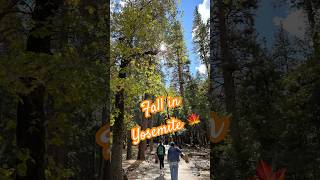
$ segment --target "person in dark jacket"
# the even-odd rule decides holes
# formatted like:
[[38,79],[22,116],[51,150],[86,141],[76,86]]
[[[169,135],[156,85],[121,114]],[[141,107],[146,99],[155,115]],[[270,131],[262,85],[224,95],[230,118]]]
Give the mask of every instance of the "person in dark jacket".
[[160,162],[160,173],[163,174],[164,174],[164,168],[163,170],[164,166],[164,162],[165,150],[164,144],[163,146],[162,141],[159,141],[159,144],[157,148],[157,155]]
[[179,166],[180,156],[182,154],[181,150],[177,147],[176,148],[174,142],[171,142],[170,144],[170,148],[169,148],[167,157],[169,164],[170,169],[171,177],[172,180],[178,180],[178,170]]

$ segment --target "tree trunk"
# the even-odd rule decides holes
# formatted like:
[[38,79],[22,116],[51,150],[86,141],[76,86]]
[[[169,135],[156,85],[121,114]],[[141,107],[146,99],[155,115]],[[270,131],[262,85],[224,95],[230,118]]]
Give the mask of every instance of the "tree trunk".
[[[17,173],[17,180],[28,180],[26,179],[42,180],[46,178],[44,173],[45,167],[45,127],[44,122],[45,120],[43,108],[44,101],[45,87],[40,85],[31,92],[26,95],[20,95],[21,100],[18,105],[17,116],[17,129],[16,127],[17,144],[20,151],[24,149],[29,150],[31,158],[35,161],[33,162],[30,160],[27,161],[27,171],[26,176],[21,176]],[[17,163],[21,163],[18,159]]]
[[[112,175],[112,179],[118,180],[122,180],[123,179],[122,166],[122,152],[123,148],[124,128],[124,114],[125,110],[124,97],[124,91],[123,87],[119,87],[119,89],[116,93],[115,98],[115,108],[119,111],[118,116],[115,117],[115,121],[113,127],[113,135],[112,154],[111,169]],[[130,61],[122,59],[121,61],[119,75],[117,76],[121,79],[125,79],[127,76],[126,68],[128,67]]]
[[101,162],[100,173],[100,175],[99,180],[106,180],[111,179],[111,173],[110,169],[111,165],[111,161],[109,160],[104,160],[102,156]]
[[[150,154],[153,150],[154,140],[154,138],[151,138],[150,141]],[[147,127],[152,128],[154,124],[154,122],[155,116],[154,116],[150,119],[149,126]]]
[[[145,154],[147,147],[147,140],[144,140],[143,142],[142,140],[138,146],[138,155],[137,160],[145,160],[146,156],[145,158]],[[142,112],[141,113],[141,117],[142,115],[141,122],[141,130],[145,130],[146,129],[148,125],[148,120],[150,119],[145,118]],[[145,98],[143,99],[148,99],[148,94],[145,94]]]
[[126,159],[128,160],[132,159],[132,141],[131,136],[131,132],[130,129],[127,133],[127,154]]
[[123,178],[122,175],[122,153],[123,145],[124,117],[124,89],[120,89],[116,94],[116,99],[115,97],[116,103],[116,107],[119,111],[118,115],[115,119],[115,121],[113,127],[113,135],[112,154],[112,179],[117,179],[121,180]]
[[[105,102],[102,114],[102,125],[107,122],[110,126],[110,106],[111,102],[110,83],[110,36],[110,1],[99,0],[95,2],[97,2],[97,6],[103,6],[105,2],[106,4],[107,2],[107,6],[105,14],[103,14],[107,23],[105,28],[106,30],[107,37],[105,37],[106,41],[106,49],[104,63],[107,68],[106,69],[106,75],[105,80],[106,78],[105,87]],[[99,180],[106,180],[111,179],[111,161],[109,160],[105,160],[102,155],[100,171]],[[101,156],[103,153],[103,148],[101,148]],[[97,13],[96,15],[98,20],[98,18],[99,14]],[[111,137],[110,134],[109,137]]]
[[318,31],[319,31],[317,27],[316,16],[317,7],[313,7],[313,3],[312,0],[306,0],[304,1],[305,7],[305,11],[306,11],[312,34],[313,45],[314,49],[315,57],[316,59],[320,57],[320,36]]
[[[44,107],[45,85],[41,83],[34,77],[21,77],[20,79],[26,87],[32,89],[31,92],[24,94],[20,94],[21,101],[19,101],[17,109],[17,124],[16,131],[17,145],[20,151],[24,149],[29,150],[32,161],[31,159],[26,162],[27,170],[25,176],[17,174],[16,177],[17,180],[25,180],[29,179],[36,180],[42,180],[46,179],[44,171],[45,171],[45,154],[46,150],[45,135],[46,133]],[[49,17],[54,15],[54,11],[58,9],[62,2],[61,0],[35,0],[35,7],[32,15],[32,19],[35,23],[35,26],[31,29],[30,34],[27,39],[27,46],[25,50],[36,53],[40,53],[51,54],[51,35],[37,36],[33,33],[39,29],[44,28],[45,24]],[[17,165],[21,162],[18,158]]]
[[[225,6],[222,1],[223,0],[219,0],[218,3],[218,7],[219,11],[218,15],[219,23],[218,28],[219,26],[220,41],[219,39],[220,47],[220,53],[222,64],[223,75],[224,83],[224,89],[225,99],[226,109],[229,114],[232,114],[232,119],[236,118],[235,117],[236,112],[235,93],[235,88],[234,84],[233,73],[235,69],[235,65],[233,61],[229,56],[228,38],[228,34],[225,19],[226,19],[225,14]],[[231,129],[233,136],[233,138],[236,138],[237,133],[235,133],[239,130],[235,127],[237,127],[237,122],[233,121],[232,122]]]
[[[215,68],[214,59],[214,54],[215,56],[214,49],[214,40],[213,35],[215,27],[214,26],[214,5],[213,0],[210,0],[210,45],[210,54],[209,63],[210,67],[208,72],[209,78],[208,100],[210,108],[210,111],[215,111],[213,102],[214,96],[214,66]],[[215,154],[215,145],[210,140],[210,179],[216,179],[216,165],[219,163],[216,161]],[[210,127],[210,131],[212,130]]]
[[182,69],[183,63],[181,61],[180,57],[178,55],[178,71],[179,85],[179,89],[181,97],[184,97],[184,89],[183,84],[184,86],[183,73]]
[[[236,112],[235,85],[234,84],[233,73],[236,69],[236,65],[233,59],[229,56],[230,54],[228,44],[228,30],[226,22],[226,6],[222,0],[217,0],[217,15],[218,19],[217,23],[219,34],[219,43],[220,55],[222,67],[224,83],[223,85],[225,98],[225,104],[227,113],[232,115],[231,129],[230,133],[232,138],[232,143],[234,150],[236,153],[240,152],[240,140],[239,131]],[[214,161],[217,161],[213,167],[216,170],[218,164],[220,159],[218,154],[215,155],[218,157],[214,157]],[[221,177],[219,178],[224,178],[224,173],[220,172]],[[209,75],[213,77],[213,73]],[[212,70],[213,66],[212,64],[211,68]]]
[[[111,163],[110,159],[108,160],[104,159],[103,155],[102,157],[103,152],[103,148],[100,148],[101,160],[99,178],[99,180],[104,180],[111,179],[111,166],[110,168]],[[110,105],[109,107],[110,101],[110,95],[109,86],[109,82],[108,75],[107,80],[106,98],[106,100],[105,105],[104,105],[102,113],[102,124],[101,128],[105,123],[110,124]],[[109,137],[111,137],[110,134]]]

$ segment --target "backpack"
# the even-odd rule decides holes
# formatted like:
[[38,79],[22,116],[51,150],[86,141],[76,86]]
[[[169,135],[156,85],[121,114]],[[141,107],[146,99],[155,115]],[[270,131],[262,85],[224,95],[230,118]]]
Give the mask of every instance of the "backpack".
[[164,153],[165,150],[163,145],[159,145],[159,147],[157,149],[157,155],[162,156],[163,156],[165,152]]

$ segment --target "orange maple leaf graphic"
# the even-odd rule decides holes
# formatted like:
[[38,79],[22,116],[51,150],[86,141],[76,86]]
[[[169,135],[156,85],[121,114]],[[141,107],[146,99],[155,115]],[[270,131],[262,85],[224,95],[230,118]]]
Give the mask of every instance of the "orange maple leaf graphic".
[[256,175],[248,179],[251,180],[283,180],[285,179],[285,175],[286,169],[280,169],[274,173],[271,166],[265,162],[261,160],[257,166],[256,171]]
[[216,112],[211,112],[210,115],[210,128],[211,130],[210,135],[210,139],[213,143],[217,143],[223,140],[225,136],[226,135],[230,125],[230,117],[225,116],[221,117],[218,117]]
[[106,124],[103,126],[97,131],[96,136],[96,143],[102,147],[103,149],[103,156],[105,160],[109,160],[110,158],[110,128],[109,124]]
[[196,124],[200,123],[200,119],[199,115],[198,115],[194,113],[192,115],[191,113],[188,117],[188,121],[190,126],[196,125]]

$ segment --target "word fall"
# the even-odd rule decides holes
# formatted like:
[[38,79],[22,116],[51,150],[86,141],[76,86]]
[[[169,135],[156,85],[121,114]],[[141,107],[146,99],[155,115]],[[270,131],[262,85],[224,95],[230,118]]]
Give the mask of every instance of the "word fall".
[[154,137],[160,136],[165,134],[169,134],[184,129],[185,123],[178,119],[172,117],[168,120],[167,121],[167,125],[163,125],[156,127],[150,128],[152,129],[148,128],[145,130],[141,130],[141,127],[139,126],[136,127],[131,129],[131,136],[133,145],[137,145],[142,141],[146,139],[150,139]]
[[[142,110],[142,113],[143,111],[146,118],[147,118],[151,117],[151,113],[154,114],[158,112],[163,112],[164,110],[164,104],[165,102],[164,97],[158,97],[157,99],[156,97],[155,103],[151,103],[153,102],[150,100],[145,100],[140,103],[140,106]],[[180,106],[182,103],[182,98],[178,97],[172,97],[168,96],[167,99],[167,107],[170,108],[174,108]]]

